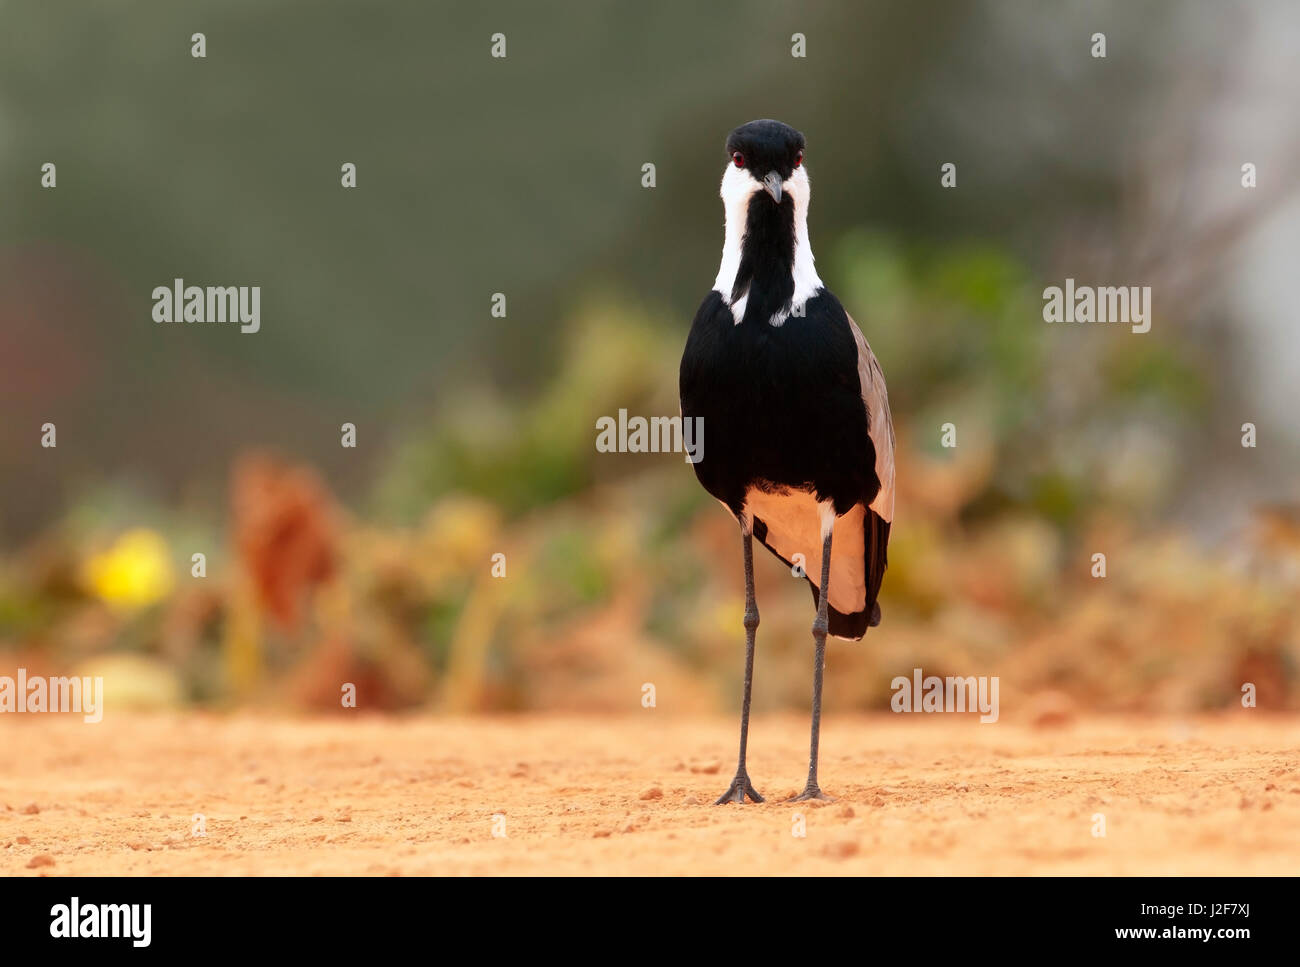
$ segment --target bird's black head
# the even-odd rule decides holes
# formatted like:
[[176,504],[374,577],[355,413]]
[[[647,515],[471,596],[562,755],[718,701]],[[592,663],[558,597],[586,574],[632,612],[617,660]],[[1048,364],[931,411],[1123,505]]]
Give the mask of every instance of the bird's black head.
[[752,178],[763,185],[779,204],[781,194],[781,184],[787,181],[802,164],[806,142],[802,133],[779,121],[765,119],[748,122],[732,131],[726,140],[726,150],[731,164],[749,173]]

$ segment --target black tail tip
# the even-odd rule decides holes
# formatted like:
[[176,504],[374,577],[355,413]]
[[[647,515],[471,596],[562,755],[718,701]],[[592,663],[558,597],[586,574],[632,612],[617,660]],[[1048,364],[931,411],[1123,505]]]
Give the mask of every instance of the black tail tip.
[[869,627],[876,627],[881,623],[882,615],[879,604],[878,602],[874,604],[873,609],[869,623]]

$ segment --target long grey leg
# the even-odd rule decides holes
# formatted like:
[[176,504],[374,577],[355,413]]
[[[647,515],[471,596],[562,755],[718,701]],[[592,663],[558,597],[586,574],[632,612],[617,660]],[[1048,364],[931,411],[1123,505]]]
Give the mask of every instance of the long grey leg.
[[736,775],[728,790],[714,805],[729,802],[744,803],[746,795],[755,802],[763,802],[764,798],[755,791],[747,775],[746,758],[748,727],[750,711],[753,668],[757,628],[759,624],[759,617],[754,590],[752,536],[746,529],[743,534],[744,562],[746,589],[746,603],[744,621],[746,632],[746,657],[738,765]]
[[832,532],[829,528],[823,540],[822,563],[818,611],[812,628],[815,644],[815,658],[809,770],[805,791],[794,799],[799,800],[817,799],[826,801],[831,798],[822,793],[818,784],[817,775],[825,647],[828,628],[828,598],[832,537]]

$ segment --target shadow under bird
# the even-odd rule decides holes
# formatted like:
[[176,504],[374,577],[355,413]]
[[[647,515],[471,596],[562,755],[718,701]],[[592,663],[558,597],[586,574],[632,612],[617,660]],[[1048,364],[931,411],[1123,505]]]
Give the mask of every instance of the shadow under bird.
[[756,539],[790,567],[801,561],[816,606],[810,760],[806,788],[796,799],[827,799],[819,787],[817,769],[826,636],[857,640],[882,619],[877,599],[886,565],[886,551],[894,509],[894,434],[883,373],[860,330],[816,273],[807,224],[811,185],[804,165],[805,137],[777,120],[755,120],[735,129],[725,142],[728,161],[720,191],[725,210],[725,236],[721,263],[714,286],[695,316],[680,365],[681,417],[703,419],[711,440],[708,458],[693,465],[700,483],[738,519],[742,535],[746,594],[746,657],[738,766],[734,781],[718,802],[763,801],[747,776],[746,753],[758,612],[754,590],[752,539]]

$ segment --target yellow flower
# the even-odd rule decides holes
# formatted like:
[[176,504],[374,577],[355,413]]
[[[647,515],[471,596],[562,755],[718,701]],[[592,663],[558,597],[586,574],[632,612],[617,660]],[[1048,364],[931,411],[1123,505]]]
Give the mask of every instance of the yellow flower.
[[134,529],[121,535],[109,549],[94,555],[85,563],[85,579],[92,592],[116,610],[131,611],[145,607],[167,596],[174,586],[169,550],[163,538],[155,532],[147,529]]

